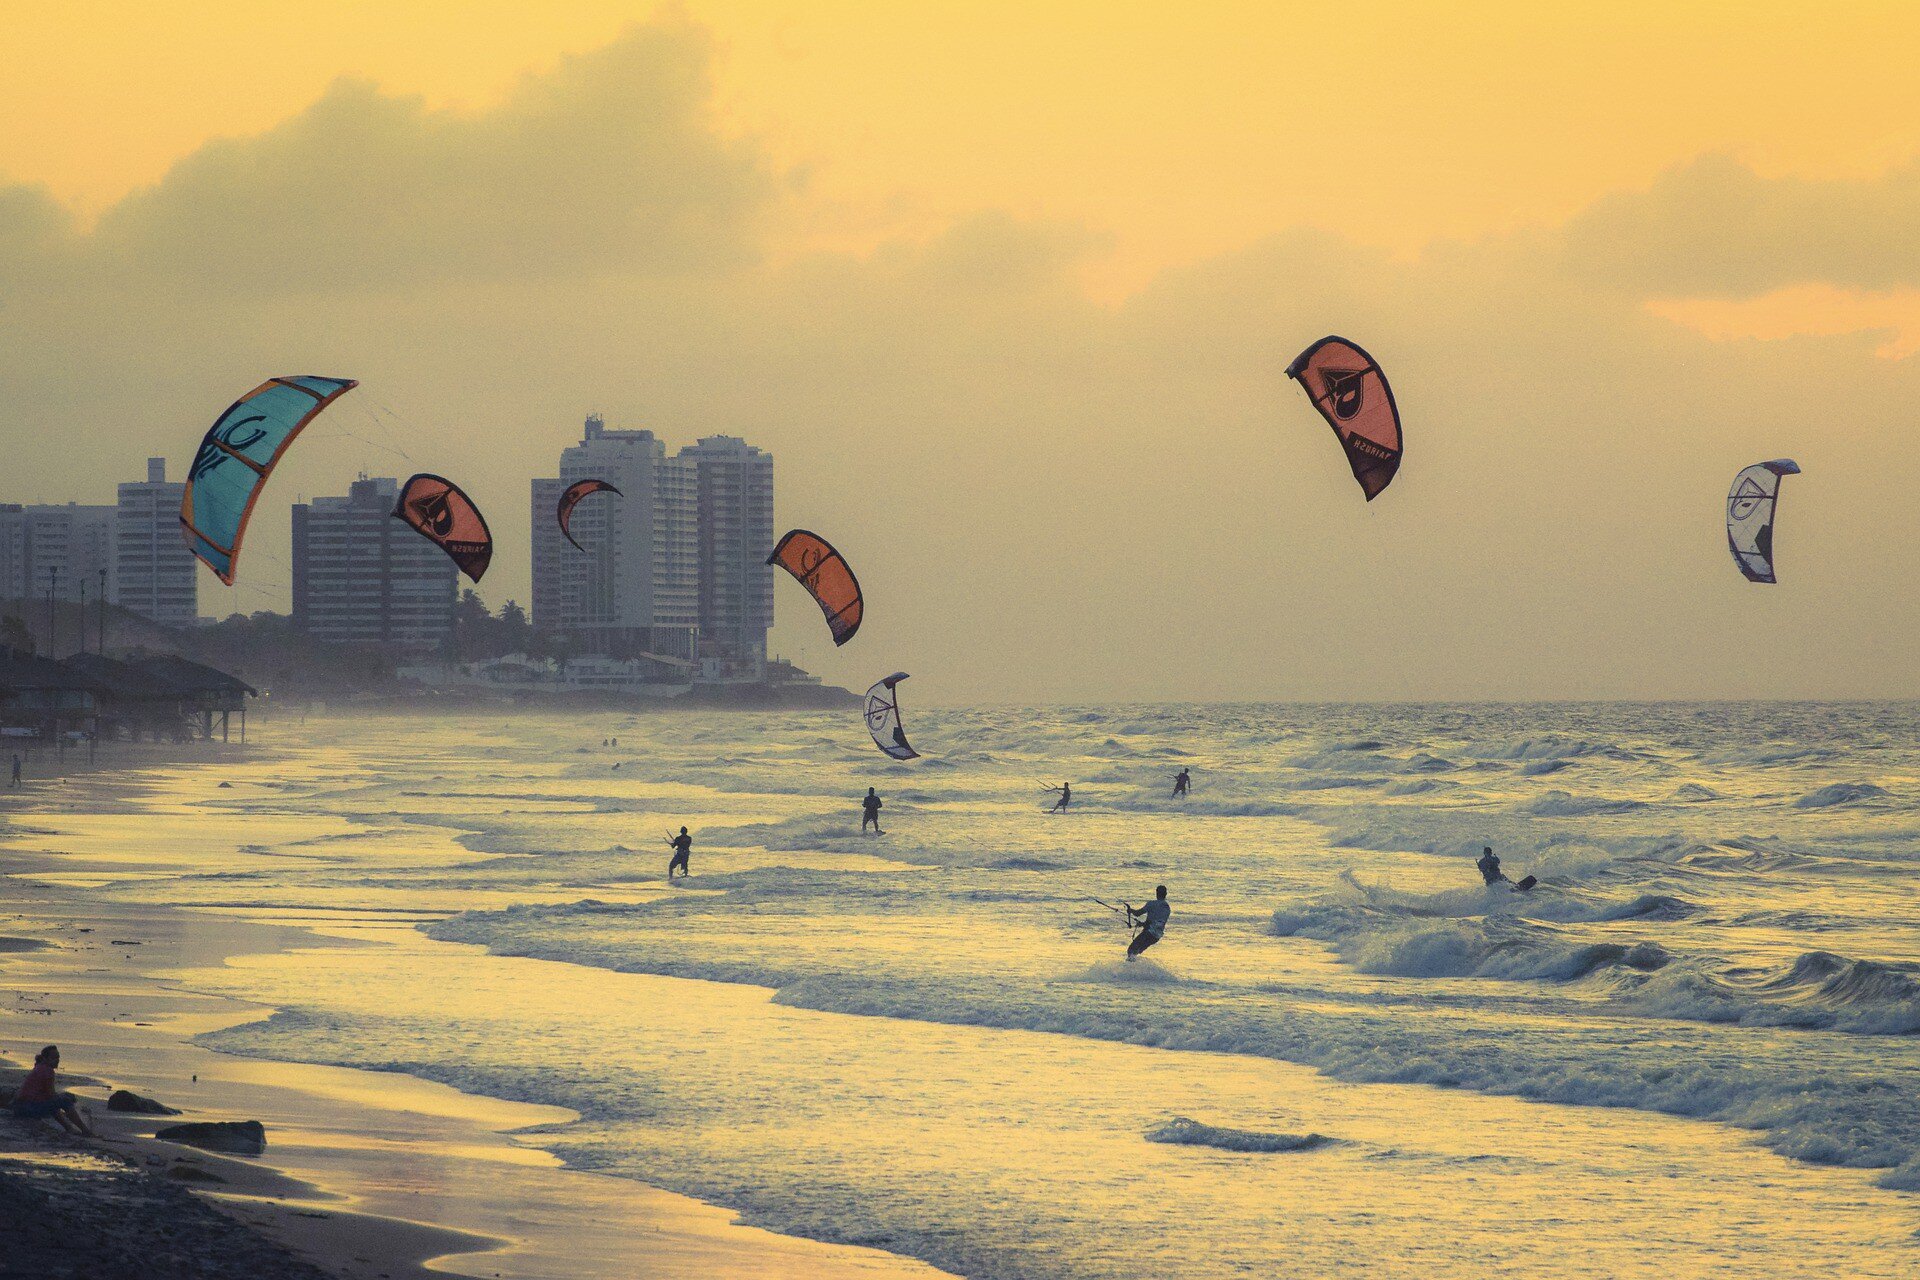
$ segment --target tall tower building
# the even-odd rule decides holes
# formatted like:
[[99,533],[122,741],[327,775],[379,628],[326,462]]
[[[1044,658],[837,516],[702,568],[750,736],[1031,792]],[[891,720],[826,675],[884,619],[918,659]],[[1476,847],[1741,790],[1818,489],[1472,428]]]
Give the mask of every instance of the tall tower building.
[[164,625],[183,628],[194,625],[198,617],[196,559],[181,533],[180,512],[185,484],[165,480],[165,458],[148,458],[146,481],[119,484],[113,534],[111,588],[112,602]]
[[437,645],[450,631],[457,594],[456,568],[442,550],[390,515],[399,495],[395,479],[362,477],[351,484],[345,497],[322,497],[292,507],[293,618],[296,626],[316,638],[339,642],[379,643],[421,649]]
[[721,661],[737,675],[764,675],[767,634],[773,619],[773,570],[765,561],[774,543],[773,456],[731,436],[708,436],[680,452],[674,460],[691,472],[695,495],[698,571],[698,616],[703,654]]
[[[600,416],[588,417],[581,442],[562,451],[559,478],[532,481],[532,555],[534,571],[534,622],[544,629],[567,633],[585,650],[617,656],[647,654],[690,660],[698,618],[697,553],[693,535],[693,485],[688,471],[667,459],[663,445],[650,430],[608,430]],[[593,495],[575,509],[570,524],[579,549],[568,543],[556,525],[555,504],[565,488],[583,479],[603,479],[621,493]]]

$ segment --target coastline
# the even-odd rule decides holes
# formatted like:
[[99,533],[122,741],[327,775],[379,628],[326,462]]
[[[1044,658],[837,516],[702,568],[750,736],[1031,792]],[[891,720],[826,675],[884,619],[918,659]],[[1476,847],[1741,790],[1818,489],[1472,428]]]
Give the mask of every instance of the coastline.
[[[515,1140],[518,1130],[554,1131],[577,1118],[566,1109],[495,1100],[394,1072],[313,1066],[222,1054],[194,1042],[204,1033],[259,1020],[273,1010],[194,991],[171,975],[248,956],[363,943],[227,914],[115,903],[88,893],[88,882],[134,871],[121,865],[92,878],[83,859],[6,849],[0,859],[12,907],[0,927],[0,1081],[11,1082],[38,1044],[59,1043],[65,1059],[61,1088],[73,1089],[107,1143],[57,1137],[50,1121],[31,1127],[0,1118],[0,1201],[31,1206],[45,1244],[13,1254],[48,1275],[126,1274],[127,1248],[139,1249],[142,1274],[246,1277],[313,1274],[365,1280],[456,1274],[510,1277],[643,1275],[668,1280],[729,1275],[922,1280],[942,1274],[922,1263],[872,1249],[824,1244],[740,1224],[732,1211],[625,1178],[569,1169],[545,1149]],[[164,1124],[250,1118],[267,1126],[267,1149],[260,1157],[220,1156],[151,1137]],[[66,812],[124,810],[135,805],[136,776],[97,776],[27,798]],[[178,1118],[109,1112],[104,1098],[122,1087],[183,1111]],[[14,804],[0,814],[0,832],[31,833],[33,809]],[[181,1264],[149,1248],[160,1237],[178,1242]]]

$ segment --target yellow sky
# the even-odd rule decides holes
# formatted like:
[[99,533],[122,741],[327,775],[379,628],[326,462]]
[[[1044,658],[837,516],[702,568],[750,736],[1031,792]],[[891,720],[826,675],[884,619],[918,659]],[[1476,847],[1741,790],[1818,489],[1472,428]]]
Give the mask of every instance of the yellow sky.
[[[1868,176],[1920,149],[1920,83],[1907,64],[1920,39],[1920,5],[1620,2],[1605,5],[1348,3],[1119,6],[1108,3],[909,5],[852,0],[753,3],[689,3],[680,10],[714,31],[727,126],[759,134],[808,177],[802,219],[812,241],[842,246],[925,230],[982,207],[1084,222],[1113,238],[1106,280],[1125,289],[1165,264],[1189,262],[1303,221],[1396,249],[1565,217],[1605,192],[1646,183],[1662,168],[1712,149],[1729,151],[1769,174]],[[40,182],[83,211],[97,211],[213,136],[257,133],[309,105],[336,76],[363,76],[437,106],[484,108],[527,74],[603,44],[661,7],[618,0],[335,3],[205,0],[184,6],[82,0],[62,5],[0,5],[0,176]]]

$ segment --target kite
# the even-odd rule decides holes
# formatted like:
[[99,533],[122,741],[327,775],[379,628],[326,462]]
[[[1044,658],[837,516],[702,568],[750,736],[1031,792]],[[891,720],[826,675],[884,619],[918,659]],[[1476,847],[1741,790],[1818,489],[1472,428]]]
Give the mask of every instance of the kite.
[[908,673],[897,672],[873,685],[866,694],[865,707],[866,724],[877,746],[895,760],[919,759],[919,754],[908,744],[902,725],[895,685],[908,678]]
[[795,529],[783,536],[766,561],[786,569],[811,593],[822,610],[837,645],[843,645],[857,632],[863,617],[863,599],[858,582],[844,558],[826,541],[810,531]]
[[1377,363],[1360,347],[1342,338],[1330,335],[1309,346],[1288,367],[1285,374],[1301,383],[1316,408],[1340,438],[1355,478],[1370,502],[1389,486],[1401,463],[1403,444],[1399,414],[1389,385]]
[[1801,473],[1798,465],[1790,459],[1777,459],[1750,466],[1737,473],[1728,497],[1727,526],[1729,545],[1737,566],[1746,578],[1753,582],[1771,584],[1776,582],[1773,560],[1773,528],[1782,476]]
[[180,513],[183,535],[194,554],[227,585],[233,585],[242,541],[254,504],[281,456],[303,429],[323,409],[358,383],[354,380],[313,376],[270,378],[232,404],[206,432],[187,474]]
[[493,544],[489,529],[480,511],[456,484],[440,476],[423,473],[412,476],[403,484],[392,516],[406,523],[421,535],[441,547],[458,568],[477,584],[490,563]]
[[560,496],[557,509],[558,523],[564,537],[578,549],[586,551],[572,536],[570,530],[570,521],[574,508],[585,498],[594,493],[603,491],[610,492],[617,496],[623,496],[620,490],[608,482],[597,479],[586,479],[570,485]]

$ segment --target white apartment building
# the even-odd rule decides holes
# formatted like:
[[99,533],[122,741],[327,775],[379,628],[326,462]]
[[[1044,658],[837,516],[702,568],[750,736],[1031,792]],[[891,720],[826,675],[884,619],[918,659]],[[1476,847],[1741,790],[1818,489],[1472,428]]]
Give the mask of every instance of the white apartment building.
[[182,534],[180,517],[185,484],[165,480],[165,458],[148,458],[146,481],[119,484],[114,523],[110,598],[114,603],[163,625],[182,628],[194,626],[198,615],[196,558]]

